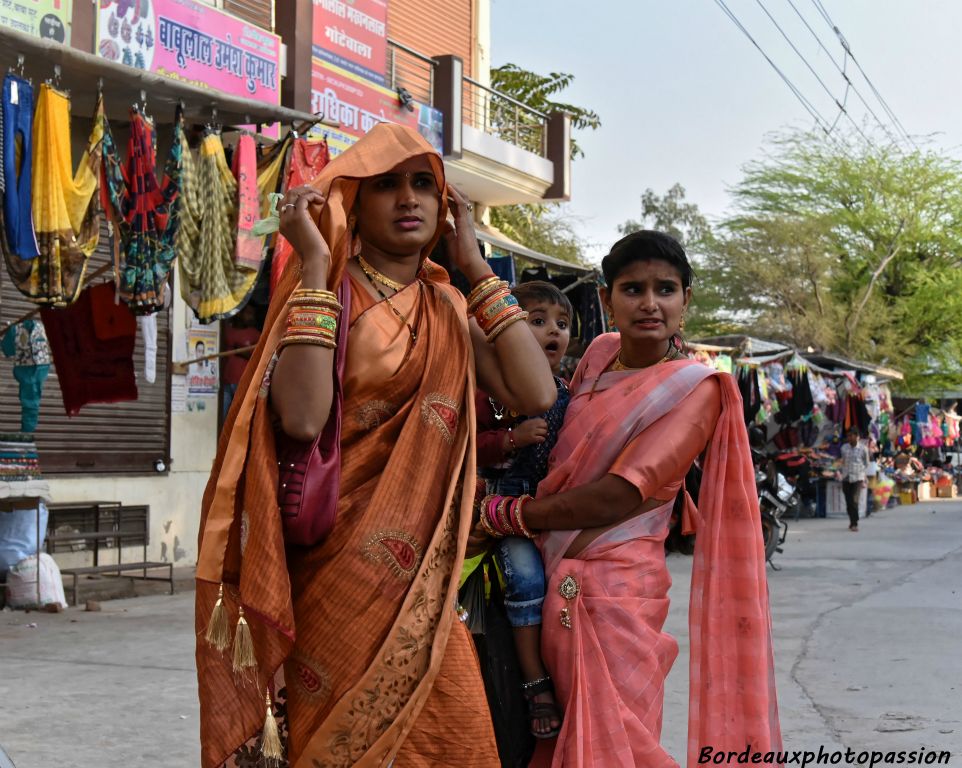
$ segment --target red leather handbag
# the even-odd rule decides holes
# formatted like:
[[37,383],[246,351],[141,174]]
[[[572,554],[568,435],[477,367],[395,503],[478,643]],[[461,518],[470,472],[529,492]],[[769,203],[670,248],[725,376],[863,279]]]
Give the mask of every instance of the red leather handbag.
[[340,442],[343,396],[342,384],[345,365],[351,301],[349,279],[345,273],[336,295],[343,308],[338,326],[333,372],[333,396],[330,414],[322,432],[312,441],[296,441],[278,429],[275,434],[278,465],[278,499],[286,543],[295,546],[314,546],[323,541],[334,527],[339,490],[340,470]]

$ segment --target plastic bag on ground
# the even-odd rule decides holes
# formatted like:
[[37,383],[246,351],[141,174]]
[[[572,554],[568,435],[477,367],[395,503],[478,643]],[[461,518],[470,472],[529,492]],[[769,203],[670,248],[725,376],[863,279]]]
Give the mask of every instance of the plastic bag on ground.
[[[37,576],[37,555],[31,555],[9,569],[6,581],[6,604],[13,608],[37,607],[38,603]],[[39,564],[39,605],[58,604],[63,608],[67,608],[61,574],[55,560],[47,553],[41,553]]]

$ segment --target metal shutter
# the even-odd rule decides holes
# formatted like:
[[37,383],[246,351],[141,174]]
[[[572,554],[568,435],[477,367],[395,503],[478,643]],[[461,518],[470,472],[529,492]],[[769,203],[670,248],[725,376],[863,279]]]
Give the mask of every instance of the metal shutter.
[[[273,0],[224,0],[223,9],[251,23],[259,26],[267,30],[273,31]],[[292,3],[293,0],[286,0]]]
[[[158,312],[158,332],[157,375],[154,384],[148,384],[143,377],[144,355],[142,339],[138,331],[134,355],[139,400],[131,402],[86,405],[75,418],[66,417],[54,366],[44,385],[38,429],[36,435],[42,470],[45,474],[66,474],[93,473],[100,475],[154,472],[155,459],[169,457],[169,428],[170,356],[169,311]],[[0,432],[18,432],[20,425],[20,409],[17,384],[12,373],[13,361],[0,355]],[[35,305],[23,297],[14,286],[4,267],[0,267],[0,328],[30,311]],[[102,217],[100,244],[89,262],[88,274],[110,261],[106,225]],[[107,279],[111,272],[106,272],[99,280]]]
[[471,0],[388,0],[388,35],[391,39],[427,56],[454,55],[461,57],[464,64],[464,74],[469,76],[473,74],[472,37],[473,16]]

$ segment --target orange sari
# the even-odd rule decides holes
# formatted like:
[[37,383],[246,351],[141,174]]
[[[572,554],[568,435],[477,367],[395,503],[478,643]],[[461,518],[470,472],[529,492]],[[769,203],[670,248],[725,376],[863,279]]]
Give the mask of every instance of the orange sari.
[[[775,694],[766,572],[753,472],[739,394],[733,379],[692,361],[681,360],[638,371],[605,372],[621,348],[618,334],[606,334],[592,343],[571,383],[572,398],[547,477],[538,487],[538,496],[554,494],[615,473],[637,486],[643,499],[672,499],[694,459],[706,448],[699,510],[689,503],[685,522],[697,532],[689,614],[691,649],[688,766],[696,766],[701,749],[777,751],[781,744]],[[552,766],[569,768],[595,766],[661,768],[678,764],[660,745],[665,679],[677,655],[677,642],[661,630],[668,612],[670,580],[663,551],[674,501],[670,501],[606,530],[572,558],[565,555],[580,531],[550,531],[540,538],[549,583],[543,611],[543,653],[564,709],[564,721],[554,751]]]
[[[493,766],[499,763],[472,641],[455,615],[457,583],[470,526],[474,470],[473,362],[465,302],[440,268],[426,261],[417,281],[391,300],[420,327],[417,344],[410,348],[408,332],[385,303],[370,305],[358,291],[350,320],[342,435],[342,471],[336,524],[330,537],[315,548],[285,552],[277,500],[277,479],[272,417],[267,397],[272,360],[284,326],[286,301],[297,281],[293,262],[277,288],[262,338],[238,388],[205,497],[201,530],[196,617],[203,766],[243,764],[264,722],[265,690],[276,687],[281,666],[286,684],[287,763],[292,766]],[[331,288],[341,280],[351,241],[346,224],[361,178],[384,173],[412,156],[427,155],[444,190],[443,170],[439,156],[413,131],[384,123],[326,168],[315,184],[328,199],[317,226],[332,249]],[[230,660],[209,646],[203,637],[221,583],[232,620],[242,605],[253,637],[257,668],[250,683],[234,678]]]

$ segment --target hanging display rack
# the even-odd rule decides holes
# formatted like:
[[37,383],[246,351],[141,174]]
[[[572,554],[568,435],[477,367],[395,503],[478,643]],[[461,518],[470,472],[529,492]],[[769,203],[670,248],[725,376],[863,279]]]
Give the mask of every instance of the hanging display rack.
[[37,38],[0,26],[0,64],[18,69],[26,77],[38,83],[47,80],[59,70],[58,87],[71,92],[74,116],[91,116],[98,92],[101,87],[106,99],[107,117],[125,121],[130,104],[141,103],[148,97],[151,114],[161,123],[172,123],[177,105],[182,105],[186,119],[201,124],[209,123],[214,107],[219,121],[226,125],[268,125],[279,122],[285,125],[320,122],[336,127],[337,123],[315,115],[275,104],[247,99],[207,89],[115,62],[59,43]]

